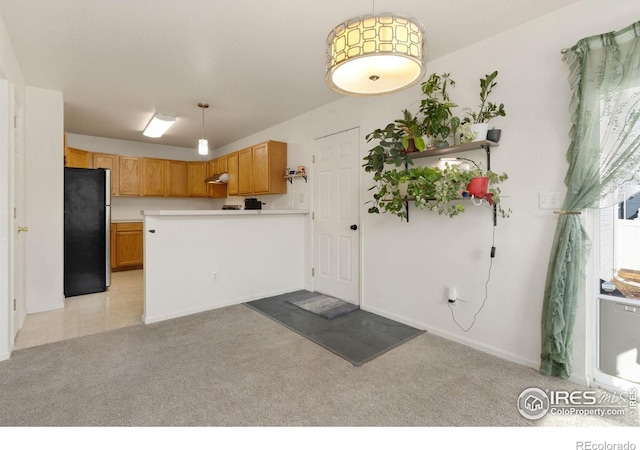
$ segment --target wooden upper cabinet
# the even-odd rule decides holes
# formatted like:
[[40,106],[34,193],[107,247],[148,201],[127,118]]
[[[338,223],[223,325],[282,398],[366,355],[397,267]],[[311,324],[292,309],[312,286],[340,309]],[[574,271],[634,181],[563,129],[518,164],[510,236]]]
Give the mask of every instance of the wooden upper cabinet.
[[166,196],[166,180],[167,160],[151,158],[142,158],[142,196]]
[[[206,184],[207,196],[211,198],[223,198],[227,197],[227,184]],[[221,158],[216,159],[208,161],[207,166],[207,177],[226,172],[226,157],[224,157],[225,164],[224,171],[220,163]]]
[[238,151],[227,155],[227,172],[229,176],[227,187],[227,191],[228,195],[239,195],[238,164]]
[[119,156],[118,161],[118,169],[119,173],[118,178],[118,193],[122,196],[140,196],[142,192],[141,187],[142,163],[142,158],[126,156]]
[[218,167],[217,169],[219,172],[217,173],[228,173],[228,166],[227,161],[228,157],[227,155],[220,157],[216,159]]
[[166,195],[170,197],[186,197],[188,193],[187,186],[187,162],[182,161],[168,160],[167,163],[167,172]]
[[252,158],[252,148],[249,148],[238,151],[238,191],[240,195],[253,194],[252,181],[252,171],[253,167]]
[[118,189],[119,185],[119,180],[118,176],[119,172],[118,155],[113,154],[93,153],[92,156],[93,161],[92,164],[93,168],[100,168],[109,169],[111,172],[111,195],[115,196],[119,195]]
[[287,181],[284,177],[284,170],[287,164],[287,144],[282,142],[272,141],[268,141],[252,148],[253,156],[253,166],[252,170],[253,178],[253,192],[256,194],[283,194],[287,192]]
[[65,147],[64,154],[64,163],[65,167],[86,168],[92,168],[92,156],[91,152],[86,151],[70,147]]
[[188,191],[187,193],[188,197],[207,197],[207,192],[205,180],[207,176],[207,161],[201,162],[187,162],[187,181]]

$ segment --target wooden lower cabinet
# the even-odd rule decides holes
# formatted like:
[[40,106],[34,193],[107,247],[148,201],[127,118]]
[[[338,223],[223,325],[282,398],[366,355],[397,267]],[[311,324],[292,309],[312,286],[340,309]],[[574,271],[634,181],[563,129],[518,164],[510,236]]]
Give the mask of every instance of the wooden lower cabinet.
[[113,271],[118,271],[140,269],[143,267],[143,224],[139,222],[130,222],[126,223],[113,223],[111,227],[111,263]]

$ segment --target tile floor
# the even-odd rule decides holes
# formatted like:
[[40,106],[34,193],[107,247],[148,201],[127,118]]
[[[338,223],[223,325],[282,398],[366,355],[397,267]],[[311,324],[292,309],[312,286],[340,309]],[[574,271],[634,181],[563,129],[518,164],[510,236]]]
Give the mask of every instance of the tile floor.
[[23,326],[16,336],[15,345],[15,350],[27,348],[67,339],[96,333],[142,323],[141,318],[143,311],[143,270],[115,272],[112,275],[111,285],[106,292],[65,298],[65,305],[64,309],[32,314],[27,315]]

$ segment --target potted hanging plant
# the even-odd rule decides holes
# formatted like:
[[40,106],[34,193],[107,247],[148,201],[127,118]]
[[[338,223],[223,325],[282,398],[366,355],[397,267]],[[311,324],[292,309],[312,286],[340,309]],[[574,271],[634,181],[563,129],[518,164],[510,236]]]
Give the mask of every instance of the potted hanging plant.
[[506,117],[506,113],[503,103],[498,104],[488,101],[488,98],[497,84],[495,80],[498,74],[498,70],[480,79],[480,103],[478,111],[473,111],[469,108],[464,108],[467,115],[463,120],[463,124],[468,124],[469,132],[473,137],[471,141],[485,140],[487,138],[488,122],[492,119],[499,116]]
[[490,170],[483,170],[477,164],[475,168],[467,171],[468,182],[463,196],[470,196],[475,205],[480,205],[484,199],[490,207],[496,206],[496,211],[504,218],[510,217],[510,209],[505,210],[502,206],[500,197],[501,191],[500,184],[508,179],[507,173],[498,174]]

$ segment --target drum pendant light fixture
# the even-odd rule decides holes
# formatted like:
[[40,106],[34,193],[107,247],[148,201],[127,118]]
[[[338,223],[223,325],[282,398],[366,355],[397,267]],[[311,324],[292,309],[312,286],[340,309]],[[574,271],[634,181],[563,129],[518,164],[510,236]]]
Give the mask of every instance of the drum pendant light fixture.
[[201,138],[198,142],[198,155],[208,155],[209,152],[208,147],[208,141],[204,137],[204,110],[210,106],[206,103],[198,103],[198,107],[202,109],[202,133]]
[[344,94],[365,96],[386,94],[405,89],[417,83],[424,77],[426,70],[426,41],[424,28],[420,22],[407,16],[389,13],[363,15],[350,19],[336,26],[329,34],[326,41],[326,81],[331,89]]

